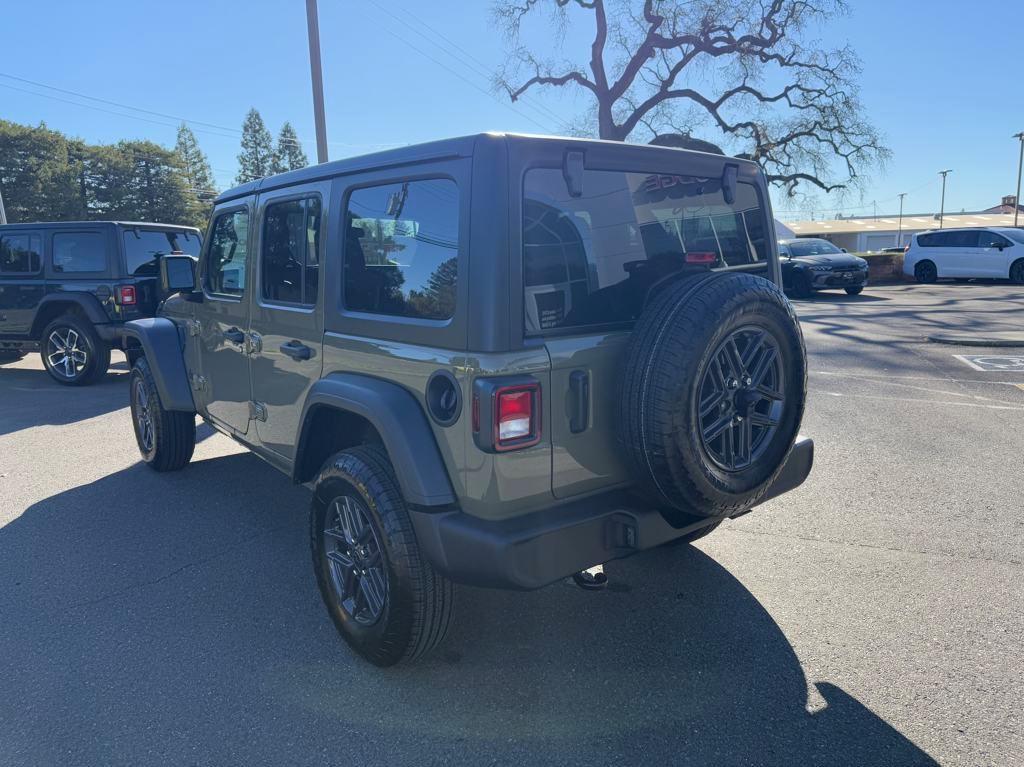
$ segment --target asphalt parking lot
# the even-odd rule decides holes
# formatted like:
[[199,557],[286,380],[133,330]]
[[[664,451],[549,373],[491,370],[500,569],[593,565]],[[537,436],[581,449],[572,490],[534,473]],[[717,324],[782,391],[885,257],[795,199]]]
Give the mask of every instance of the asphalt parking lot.
[[462,589],[455,628],[443,650],[418,666],[379,671],[348,654],[319,602],[307,552],[307,493],[204,426],[193,464],[181,474],[158,475],[139,464],[130,425],[123,363],[94,388],[69,390],[49,381],[36,356],[0,369],[0,764],[435,764],[1012,765],[1024,763],[1024,516],[1023,512],[1024,370],[977,371],[954,355],[1024,355],[1024,349],[967,349],[927,343],[931,330],[1024,332],[1024,287],[974,283],[871,287],[859,298],[830,293],[798,304],[810,357],[810,400],[803,430],[817,441],[816,466],[807,484],[689,547],[657,550],[608,566],[613,588],[590,594],[563,582],[531,594]]

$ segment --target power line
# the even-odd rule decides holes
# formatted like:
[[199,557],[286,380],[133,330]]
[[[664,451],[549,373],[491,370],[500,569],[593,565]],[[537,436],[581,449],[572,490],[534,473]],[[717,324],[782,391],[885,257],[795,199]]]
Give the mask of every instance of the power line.
[[[479,75],[486,80],[490,79],[489,65],[482,61],[411,11],[407,9],[401,9],[405,14],[414,19],[418,24],[431,32],[461,54],[454,53],[429,35],[425,34],[421,29],[400,18],[374,0],[367,0],[367,2],[381,12],[394,19],[424,39],[431,43],[465,67]],[[563,122],[564,118],[539,102],[535,102],[524,97],[520,97],[519,102],[537,112],[541,113],[545,118]],[[510,106],[502,100],[503,105]]]
[[436,64],[490,98],[494,99],[498,103],[516,113],[521,117],[529,121],[546,132],[555,133],[552,129],[508,103],[500,100],[490,91],[483,88],[459,72],[415,45],[392,29],[385,27],[386,31],[412,49]]
[[[102,98],[13,75],[0,71],[1,77],[64,94],[122,109],[162,118],[166,120],[174,120],[176,124],[184,123],[190,126],[205,126],[193,127],[195,131],[226,138],[235,138],[243,134],[242,130],[180,116],[168,114]],[[0,82],[0,86],[17,91],[123,117],[140,120],[167,127],[178,127],[176,125],[101,108],[91,104],[86,104],[61,98],[53,95],[24,89]],[[385,143],[355,144],[340,142],[329,142],[335,145],[353,148],[377,148],[399,145]],[[285,143],[302,146],[302,138],[296,140],[284,139]]]

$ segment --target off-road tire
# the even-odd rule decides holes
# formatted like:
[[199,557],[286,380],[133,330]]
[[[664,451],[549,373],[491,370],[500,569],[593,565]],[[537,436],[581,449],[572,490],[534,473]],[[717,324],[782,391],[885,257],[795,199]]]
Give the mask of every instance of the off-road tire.
[[[129,386],[132,420],[138,447],[144,462],[158,472],[167,472],[180,470],[189,463],[193,455],[196,442],[195,413],[164,410],[148,361],[142,357],[135,362],[129,378]],[[143,425],[148,421],[148,429]]]
[[[756,505],[780,472],[798,435],[806,396],[806,357],[803,339],[793,308],[776,285],[760,277],[738,272],[712,274],[683,280],[658,296],[645,310],[637,324],[622,367],[618,397],[617,437],[634,480],[661,508],[671,522],[675,516],[685,523],[687,516],[726,516]],[[747,460],[727,466],[718,461],[712,448],[715,438],[724,446],[727,430],[730,445],[747,443]],[[721,400],[706,396],[707,387],[734,377],[729,371],[736,372],[742,384],[734,388],[720,387]],[[725,428],[713,436],[715,423],[739,423]],[[731,351],[739,357],[736,367],[726,371],[723,365],[732,365]],[[771,369],[771,385],[761,370],[762,364]],[[768,416],[751,411],[767,404]],[[715,414],[708,410],[708,402],[715,402]],[[740,343],[749,344],[741,354],[737,348]]]
[[855,287],[849,287],[845,288],[845,292],[849,295],[853,296],[861,294],[863,291],[863,286],[857,286]]
[[918,283],[925,284],[931,284],[936,282],[938,278],[937,269],[936,265],[930,260],[923,260],[916,264],[914,270],[915,278]]
[[[326,462],[317,479],[310,514],[310,543],[314,572],[323,601],[339,633],[354,651],[375,665],[386,666],[419,660],[443,641],[453,620],[455,592],[453,583],[435,571],[420,550],[408,511],[389,460],[383,448],[371,445],[363,445],[337,453]],[[338,545],[338,535],[329,536],[325,531],[331,518],[346,497],[358,504],[364,520],[372,529],[372,539],[379,552],[385,576],[383,605],[374,621],[366,624],[367,612],[362,612],[363,623],[346,606],[336,586],[334,566],[328,555],[329,547]],[[358,592],[359,586],[355,584],[351,591]]]
[[[109,345],[100,339],[91,323],[73,314],[65,314],[51,321],[45,328],[40,339],[40,355],[44,366],[52,378],[62,385],[75,386],[88,385],[94,383],[104,376],[109,368],[111,350]],[[60,352],[56,343],[68,338],[74,338],[75,348],[83,351],[85,359],[79,367],[78,362],[72,362],[71,367],[55,363]]]
[[1009,277],[1012,282],[1016,284],[1024,284],[1024,259],[1019,259],[1011,265],[1009,272]]

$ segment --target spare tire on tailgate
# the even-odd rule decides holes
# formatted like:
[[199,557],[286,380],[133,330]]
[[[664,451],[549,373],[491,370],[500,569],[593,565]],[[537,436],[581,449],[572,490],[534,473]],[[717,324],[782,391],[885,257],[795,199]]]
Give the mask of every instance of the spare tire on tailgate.
[[806,364],[804,344],[798,320],[780,288],[765,279],[743,272],[716,272],[678,281],[654,297],[637,322],[620,379],[618,435],[635,481],[682,523],[698,517],[725,516],[750,508],[761,499],[781,469],[798,434],[806,397]]

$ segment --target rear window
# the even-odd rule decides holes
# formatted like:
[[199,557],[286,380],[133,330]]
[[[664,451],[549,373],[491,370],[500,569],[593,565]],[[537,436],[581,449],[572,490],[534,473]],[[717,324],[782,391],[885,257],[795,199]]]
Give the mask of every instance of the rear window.
[[972,230],[966,231],[954,231],[936,232],[918,235],[917,242],[920,247],[958,248],[977,247],[979,240],[979,232]]
[[349,198],[345,230],[344,293],[346,309],[418,319],[445,320],[454,316],[458,272],[457,261],[459,241],[459,192],[455,182],[447,179],[427,179],[356,189]]
[[181,253],[198,257],[201,243],[199,236],[195,233],[180,231],[161,231],[138,229],[131,229],[123,231],[123,237],[127,274],[136,277],[156,277],[159,272],[159,257],[173,253]]
[[57,233],[53,235],[53,254],[52,261],[54,271],[65,274],[76,273],[96,273],[105,272],[107,268],[106,249],[106,236],[98,232],[77,232],[75,233]]
[[534,169],[527,172],[524,183],[523,255],[526,332],[533,333],[569,328],[630,322],[638,316],[650,291],[666,279],[688,270],[765,265],[769,244],[765,212],[754,186],[739,182],[733,204],[726,204],[719,179],[634,172],[585,170],[581,197],[570,196],[561,169]]

